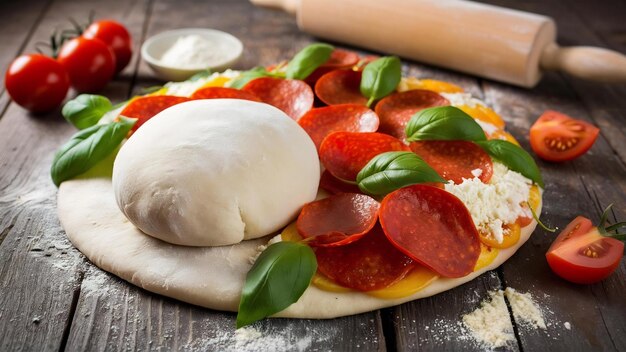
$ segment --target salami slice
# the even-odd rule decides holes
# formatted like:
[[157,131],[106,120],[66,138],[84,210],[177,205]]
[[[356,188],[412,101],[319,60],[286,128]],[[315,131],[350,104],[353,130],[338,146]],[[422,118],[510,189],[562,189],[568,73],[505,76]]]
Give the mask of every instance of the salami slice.
[[350,193],[342,193],[309,203],[304,206],[297,220],[297,230],[302,237],[311,239],[308,243],[312,246],[342,246],[355,241],[363,236],[374,227],[377,221],[380,204],[374,199],[364,194]]
[[401,251],[416,261],[428,267],[440,275],[446,277],[462,277],[472,272],[475,266],[481,251],[479,236],[469,212],[463,203],[457,197],[441,189],[422,185],[414,185],[392,192],[383,199],[380,211],[380,221],[386,237]]
[[232,88],[220,87],[205,87],[207,88],[202,88],[193,93],[190,98],[193,99],[217,99],[222,98],[235,99],[239,99],[255,101],[260,102],[261,100],[254,94],[250,92],[242,90]]
[[368,99],[362,95],[360,91],[361,72],[350,70],[335,70],[325,74],[320,78],[315,85],[315,93],[319,99],[327,105],[346,104],[351,104],[366,105]]
[[335,177],[326,169],[322,174],[320,180],[320,188],[321,188],[332,194],[345,193],[362,193],[356,184],[349,183],[345,182]]
[[137,98],[133,100],[124,108],[120,114],[122,116],[139,119],[133,127],[131,131],[135,131],[148,120],[165,109],[183,102],[189,101],[191,99],[184,97],[161,95],[155,95],[153,96],[146,96]]
[[296,121],[313,107],[314,95],[310,87],[304,81],[287,79],[283,79],[268,77],[263,77],[252,80],[244,86],[243,90],[252,93],[261,99],[261,101],[276,107],[284,112]]
[[356,290],[363,291],[378,290],[390,286],[405,277],[409,271],[415,267],[416,263],[397,249],[390,243],[382,232],[380,225],[376,225],[369,233],[359,240],[345,246],[325,248],[317,248],[316,253],[319,272],[342,286]]
[[407,151],[410,149],[399,140],[391,136],[374,132],[370,133],[336,132],[327,136],[321,144],[319,153],[321,161],[325,168],[334,176],[340,179],[350,181],[355,181],[357,175],[361,170],[372,158],[381,153],[391,151]]
[[417,112],[430,107],[443,106],[449,105],[449,101],[437,93],[432,91],[418,89],[392,94],[384,98],[377,103],[375,110],[380,119],[379,132],[386,133],[402,140],[406,139],[405,132],[405,128],[412,116]]
[[352,104],[343,104],[311,109],[298,121],[300,125],[309,135],[315,144],[318,150],[324,138],[331,133],[340,131],[355,132],[374,132],[378,129],[379,121],[378,117],[375,112],[364,106]]
[[462,183],[463,178],[472,179],[477,175],[482,182],[487,183],[491,179],[493,172],[493,164],[491,158],[484,150],[474,143],[466,141],[419,141],[410,143],[411,150],[418,155],[435,170],[446,180],[451,180],[456,184]]
[[359,57],[355,52],[339,49],[334,49],[328,61],[327,61],[319,67],[304,80],[308,83],[313,86],[320,77],[325,74],[333,70],[340,69],[350,69],[356,65],[359,61]]

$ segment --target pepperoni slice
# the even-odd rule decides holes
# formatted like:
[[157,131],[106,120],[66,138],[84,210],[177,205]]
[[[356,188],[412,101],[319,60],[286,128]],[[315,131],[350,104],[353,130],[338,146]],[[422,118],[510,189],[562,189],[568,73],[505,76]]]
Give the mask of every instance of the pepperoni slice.
[[381,153],[391,151],[407,151],[410,149],[399,140],[391,136],[375,132],[371,133],[335,132],[326,137],[321,144],[319,153],[321,161],[325,168],[334,176],[342,180],[355,181],[357,175],[361,170],[372,158]]
[[322,174],[320,180],[320,188],[321,188],[332,194],[345,193],[361,193],[361,192],[357,185],[350,183],[345,182],[335,177],[326,169]]
[[415,113],[427,108],[439,106],[445,106],[450,104],[449,101],[437,93],[432,91],[418,89],[392,94],[384,98],[377,103],[375,110],[380,119],[380,123],[379,132],[386,133],[402,140],[406,139],[405,132],[405,128],[411,118]]
[[393,246],[387,239],[381,229],[380,225],[376,225],[369,233],[359,240],[345,246],[325,248],[317,248],[316,253],[319,272],[342,286],[361,291],[369,291],[381,289],[390,286],[405,277],[417,264]]
[[329,59],[306,78],[305,81],[309,84],[313,86],[320,77],[325,74],[333,70],[340,69],[350,69],[354,66],[359,62],[359,57],[355,52],[339,49],[334,49]]
[[350,70],[335,70],[325,74],[320,78],[315,85],[315,93],[319,99],[327,105],[346,104],[351,104],[366,105],[368,99],[362,95],[360,91],[361,72]]
[[261,99],[261,101],[276,107],[284,112],[296,121],[313,107],[314,95],[310,87],[304,81],[287,79],[283,79],[268,77],[262,77],[251,81],[243,87],[243,90],[252,93]]
[[183,102],[189,101],[191,99],[184,97],[161,95],[155,95],[153,96],[146,96],[137,98],[131,101],[122,111],[120,115],[127,117],[139,119],[133,127],[131,131],[135,131],[148,120],[165,109]]
[[479,179],[485,183],[489,182],[493,173],[493,164],[491,158],[484,150],[474,143],[466,141],[460,141],[430,140],[426,141],[411,142],[410,146],[411,150],[419,156],[446,180],[451,180],[456,184],[463,182],[463,178],[472,179],[475,177],[472,171],[480,169]]
[[364,106],[352,104],[343,104],[311,109],[298,121],[300,125],[309,135],[315,144],[318,150],[324,138],[331,133],[340,131],[355,132],[374,132],[378,129],[379,121],[378,117],[375,112]]
[[193,93],[190,98],[193,99],[217,99],[222,98],[239,99],[255,101],[260,102],[261,100],[254,94],[250,92],[242,90],[232,88],[220,87],[206,87],[198,90]]
[[479,236],[469,212],[463,203],[454,195],[438,188],[421,185],[414,185],[392,192],[383,199],[380,211],[380,221],[385,234],[392,244],[414,260],[428,267],[440,275],[447,277],[462,277],[472,272],[475,266],[481,251]]
[[373,228],[377,221],[380,204],[374,199],[364,194],[352,193],[341,193],[336,195],[309,203],[304,206],[297,220],[297,228],[300,235],[304,238],[312,238],[308,243],[312,246],[342,246],[355,241],[363,236]]

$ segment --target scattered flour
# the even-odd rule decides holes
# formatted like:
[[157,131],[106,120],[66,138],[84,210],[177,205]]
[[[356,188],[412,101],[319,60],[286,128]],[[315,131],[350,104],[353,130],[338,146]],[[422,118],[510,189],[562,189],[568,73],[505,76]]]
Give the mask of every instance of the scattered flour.
[[469,332],[477,341],[490,348],[496,348],[506,346],[514,342],[515,338],[513,328],[504,298],[504,292],[501,290],[490,293],[490,299],[482,302],[480,307],[472,312],[463,316],[462,321]]
[[567,330],[571,330],[571,324],[568,322],[564,322],[564,326]]
[[[499,290],[490,292],[490,298],[483,301],[478,309],[463,316],[462,320],[468,334],[482,345],[489,349],[493,349],[510,345],[515,342],[515,336],[506,301],[508,301],[516,323],[526,328],[547,330],[547,325],[555,326],[552,324],[546,324],[542,311],[533,298],[530,293],[521,293],[510,287],[503,291]],[[564,323],[565,328],[569,330],[571,328],[570,323]]]
[[518,324],[524,324],[533,328],[537,328],[546,329],[546,324],[542,313],[539,307],[535,302],[529,292],[524,294],[523,294],[508,286],[505,291],[505,295],[509,303],[515,319]]
[[328,330],[324,334],[313,331],[302,338],[298,338],[287,331],[283,333],[271,333],[251,327],[244,327],[234,331],[224,332],[219,332],[214,338],[201,340],[196,340],[196,342],[182,347],[186,350],[198,350],[198,351],[211,349],[226,352],[271,351],[275,352],[290,351],[302,351],[316,349],[312,345],[314,338],[316,342],[326,341],[334,338],[333,334],[328,334]]

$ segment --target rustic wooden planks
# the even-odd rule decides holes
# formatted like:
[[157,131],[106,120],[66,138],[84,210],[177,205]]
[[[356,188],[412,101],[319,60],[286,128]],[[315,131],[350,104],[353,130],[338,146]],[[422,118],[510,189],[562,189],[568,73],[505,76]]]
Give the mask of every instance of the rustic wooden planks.
[[[14,103],[10,105],[0,121],[0,169],[0,285],[0,350],[61,350],[65,348],[70,324],[76,305],[85,262],[81,254],[71,246],[59,224],[56,213],[56,189],[50,180],[49,170],[54,151],[74,133],[75,129],[62,119],[58,111],[44,116],[32,117]],[[27,53],[33,51],[35,41],[47,39],[54,29],[65,24],[68,16],[84,19],[92,9],[117,18],[124,18],[124,13],[133,2],[120,1],[100,2],[96,1],[60,0],[50,5],[49,10],[39,23],[32,19],[32,24],[39,24],[24,48]],[[128,84],[113,81],[102,94],[116,98],[116,92],[125,92],[117,100],[125,99],[128,89]]]

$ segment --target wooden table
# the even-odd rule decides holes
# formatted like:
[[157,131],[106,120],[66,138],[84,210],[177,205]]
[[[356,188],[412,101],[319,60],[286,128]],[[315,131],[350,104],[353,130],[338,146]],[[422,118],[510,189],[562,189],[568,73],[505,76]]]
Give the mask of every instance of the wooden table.
[[[259,346],[242,344],[233,338],[235,315],[201,308],[146,292],[96,268],[69,243],[56,215],[56,189],[50,180],[49,169],[54,151],[76,131],[57,112],[34,118],[9,100],[3,85],[0,100],[0,350],[204,350],[253,349]],[[266,349],[349,350],[481,350],[480,346],[465,338],[458,324],[461,315],[475,309],[490,291],[510,287],[532,294],[543,308],[549,324],[547,330],[529,329],[513,320],[517,342],[506,349],[523,351],[626,350],[626,267],[624,260],[615,275],[598,284],[586,286],[572,285],[553,276],[543,256],[555,235],[537,229],[529,241],[504,265],[462,286],[433,297],[382,310],[331,320],[265,320],[254,326],[263,333]],[[546,182],[544,222],[563,227],[579,213],[596,220],[605,206],[615,202],[614,217],[626,220],[626,86],[589,83],[550,73],[535,89],[527,90],[404,61],[405,74],[449,80],[488,102],[506,120],[510,131],[528,150],[528,128],[545,109],[555,109],[594,123],[603,131],[591,151],[573,162],[556,165],[539,161]],[[0,60],[3,71],[17,54],[34,51],[34,43],[45,39],[70,16],[84,20],[93,9],[99,18],[115,18],[128,26],[134,39],[135,54],[128,68],[101,93],[121,102],[145,87],[159,84],[137,54],[144,39],[166,29],[184,27],[212,27],[230,32],[242,39],[246,48],[239,69],[274,63],[289,57],[315,39],[297,30],[294,19],[285,14],[254,8],[247,1],[219,0],[20,0],[0,3],[4,21],[0,30]],[[626,53],[626,0],[523,1],[489,0],[494,3],[553,16],[558,24],[561,44],[606,46]]]

